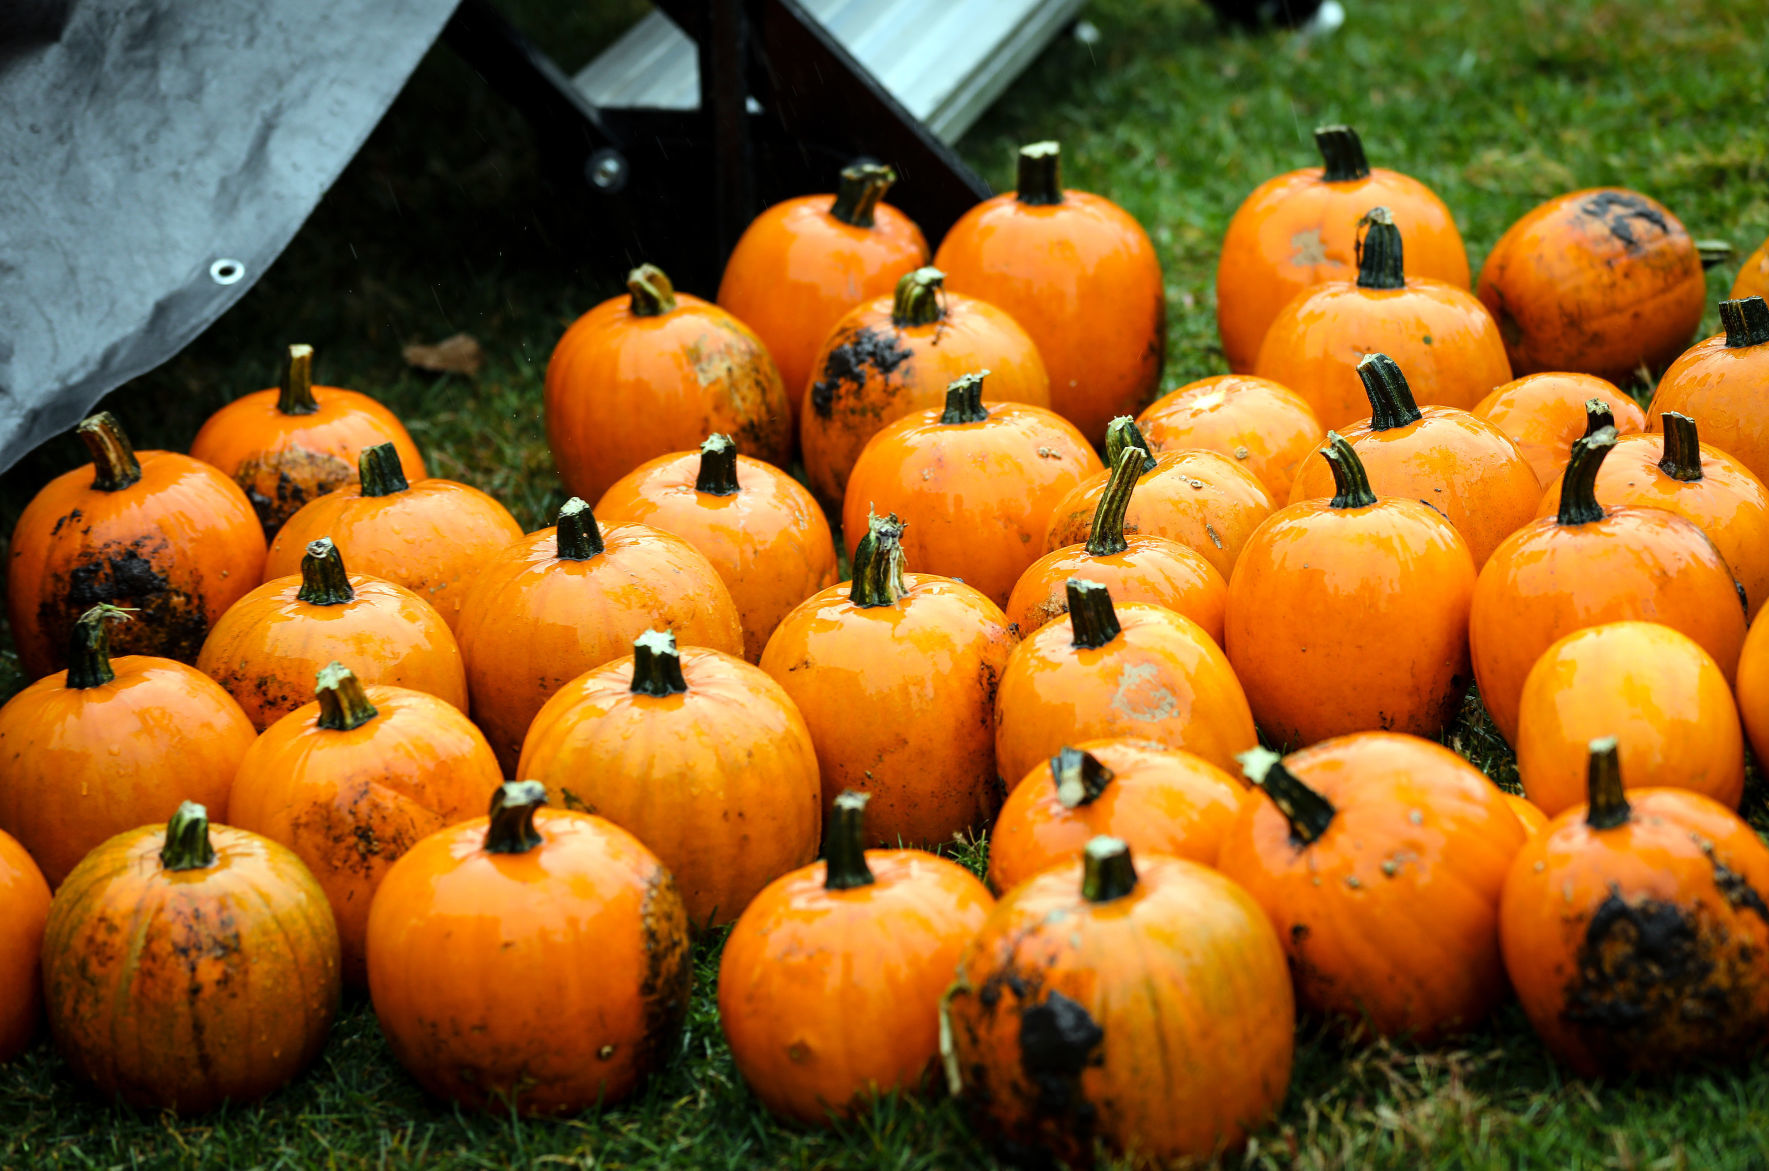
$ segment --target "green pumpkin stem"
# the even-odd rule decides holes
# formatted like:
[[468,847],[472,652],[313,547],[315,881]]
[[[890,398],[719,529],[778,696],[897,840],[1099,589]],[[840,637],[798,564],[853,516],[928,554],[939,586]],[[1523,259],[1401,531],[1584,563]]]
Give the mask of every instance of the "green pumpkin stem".
[[342,605],[354,600],[355,592],[349,580],[341,554],[331,539],[323,537],[307,544],[301,563],[302,584],[297,593],[298,600],[311,605],[326,606]]
[[1122,839],[1101,835],[1091,839],[1084,848],[1082,894],[1089,903],[1104,903],[1128,896],[1136,889],[1138,878],[1129,847]]
[[113,681],[115,677],[111,664],[108,629],[110,622],[131,620],[128,611],[108,603],[99,603],[86,611],[76,620],[70,641],[69,660],[65,685],[69,689],[86,689],[102,686]]
[[933,266],[924,266],[905,274],[896,285],[893,298],[892,321],[894,326],[901,329],[934,324],[945,316],[940,299],[946,274]]
[[1063,201],[1060,170],[1060,144],[1055,141],[1042,141],[1022,146],[1018,152],[1016,202],[1030,206],[1059,206]]
[[1290,827],[1292,842],[1300,847],[1312,844],[1324,834],[1337,812],[1326,798],[1305,784],[1285,767],[1279,754],[1264,748],[1255,748],[1237,755],[1245,776],[1265,793],[1285,817]]
[[1689,416],[1674,412],[1664,412],[1661,417],[1663,428],[1663,453],[1657,467],[1666,475],[1681,482],[1695,482],[1703,479],[1703,473],[1698,432],[1694,420]]
[[1129,416],[1117,416],[1109,422],[1105,435],[1105,461],[1107,466],[1116,468],[1121,454],[1126,447],[1133,447],[1142,452],[1144,459],[1138,475],[1154,470],[1158,463],[1151,447],[1134,419]]
[[982,403],[982,386],[990,372],[986,369],[961,376],[950,383],[947,389],[944,409],[937,422],[943,425],[951,425],[977,423],[988,420],[989,413]]
[[1402,237],[1387,208],[1379,206],[1371,209],[1359,222],[1359,227],[1366,229],[1356,242],[1359,267],[1358,287],[1373,290],[1396,290],[1405,288]]
[[141,467],[132,445],[114,415],[107,411],[100,411],[81,421],[76,428],[76,433],[92,458],[95,472],[91,487],[97,491],[112,492],[127,489],[141,479]]
[[494,790],[490,804],[489,821],[483,847],[486,853],[513,855],[527,853],[542,845],[544,840],[535,827],[536,812],[547,804],[547,791],[541,782],[530,780],[505,782]]
[[1719,313],[1726,336],[1726,348],[1741,348],[1769,343],[1769,306],[1761,296],[1752,296],[1740,299],[1720,301]]
[[383,497],[405,491],[410,488],[397,450],[392,441],[363,449],[359,455],[359,473],[360,493],[363,498]]
[[904,555],[900,543],[906,524],[893,514],[885,517],[869,515],[867,532],[857,544],[852,561],[851,602],[862,609],[896,605],[907,589],[904,579]]
[[1105,646],[1121,633],[1121,627],[1107,585],[1096,582],[1072,578],[1066,581],[1065,588],[1073,637],[1072,646],[1081,649],[1095,649]]
[[848,225],[868,229],[875,226],[876,207],[898,178],[892,167],[875,163],[855,163],[841,170],[838,190],[830,209],[830,215]]
[[864,846],[864,811],[870,794],[850,789],[844,791],[834,799],[825,848],[826,890],[847,890],[874,884],[875,879],[867,863]]
[[648,630],[634,640],[634,666],[630,691],[635,694],[662,697],[685,693],[688,689],[683,673],[675,637],[673,631],[667,630]]
[[313,347],[305,344],[291,344],[288,348],[288,362],[280,387],[277,408],[279,413],[289,416],[304,416],[316,413],[320,407],[313,393],[312,365]]
[[1615,422],[1612,409],[1605,400],[1593,398],[1585,401],[1586,423],[1584,436],[1592,436],[1605,427],[1615,428]]
[[1621,774],[1617,738],[1607,737],[1590,741],[1588,745],[1588,809],[1586,821],[1591,828],[1600,830],[1613,829],[1625,824],[1630,820],[1631,808],[1626,798]]
[[1594,433],[1575,441],[1572,446],[1570,459],[1562,480],[1561,493],[1557,516],[1557,523],[1567,526],[1584,524],[1602,520],[1607,513],[1595,497],[1597,475],[1602,463],[1616,443],[1616,433],[1613,427],[1603,427]]
[[709,436],[700,447],[700,459],[695,486],[697,492],[720,497],[735,495],[739,490],[737,475],[737,446],[729,435],[716,433]]
[[1327,182],[1347,182],[1367,178],[1371,172],[1361,140],[1355,130],[1345,124],[1316,127],[1313,135],[1324,165],[1323,180]]
[[1342,510],[1368,507],[1377,503],[1377,498],[1369,482],[1366,470],[1351,444],[1335,431],[1328,431],[1327,444],[1319,453],[1329,464],[1335,483],[1335,494],[1329,502],[1329,507]]
[[333,661],[317,673],[316,697],[320,710],[316,727],[333,731],[348,731],[356,729],[376,717],[379,712],[368,698],[361,681],[340,662]]
[[1050,761],[1050,768],[1059,803],[1069,809],[1090,804],[1103,794],[1115,774],[1095,756],[1081,749],[1065,746]]
[[1144,470],[1144,458],[1140,450],[1127,444],[1120,453],[1096,507],[1085,549],[1090,556],[1100,557],[1123,553],[1129,547],[1123,528],[1128,505]]
[[561,506],[556,522],[556,555],[559,560],[586,561],[600,555],[605,547],[600,530],[589,504],[580,498],[574,497]]
[[630,294],[629,311],[633,316],[644,317],[659,316],[672,311],[678,306],[673,284],[664,272],[655,266],[647,263],[630,270],[627,279],[627,286]]
[[185,800],[169,820],[160,857],[163,869],[178,872],[206,869],[214,864],[217,858],[210,839],[208,814],[205,806]]
[[1422,417],[1409,385],[1397,364],[1385,354],[1372,353],[1365,356],[1356,367],[1372,409],[1371,431],[1382,431],[1398,428],[1419,421]]

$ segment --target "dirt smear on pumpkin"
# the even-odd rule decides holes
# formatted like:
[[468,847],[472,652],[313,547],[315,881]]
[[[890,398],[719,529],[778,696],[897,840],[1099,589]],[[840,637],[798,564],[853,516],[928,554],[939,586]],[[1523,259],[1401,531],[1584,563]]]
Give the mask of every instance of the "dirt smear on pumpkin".
[[848,332],[828,354],[811,389],[810,400],[813,409],[824,419],[832,417],[837,394],[846,386],[856,392],[862,391],[870,380],[886,378],[914,356],[912,351],[905,347],[897,330],[864,327]]
[[165,539],[144,535],[126,543],[110,542],[87,551],[62,579],[47,582],[38,610],[38,624],[59,666],[63,664],[76,619],[100,602],[132,610],[133,622],[113,624],[110,633],[111,655],[147,654],[160,655],[188,663],[194,662],[210,628],[202,595],[176,588],[158,566],[172,558]]

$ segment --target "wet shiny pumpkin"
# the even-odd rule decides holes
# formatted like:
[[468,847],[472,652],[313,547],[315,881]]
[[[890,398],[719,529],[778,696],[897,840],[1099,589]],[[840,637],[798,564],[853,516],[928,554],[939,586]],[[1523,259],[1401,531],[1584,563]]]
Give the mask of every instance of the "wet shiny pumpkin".
[[1769,376],[1769,305],[1755,297],[1721,303],[1720,310],[1725,331],[1694,346],[1677,358],[1659,381],[1647,415],[1647,430],[1664,431],[1663,416],[1668,412],[1680,413],[1698,420],[1705,441],[1741,462],[1757,478],[1769,484],[1769,425],[1761,406],[1762,387]]
[[1274,501],[1286,501],[1298,470],[1317,448],[1326,431],[1305,398],[1278,383],[1249,375],[1218,375],[1191,382],[1162,397],[1138,415],[1137,423],[1154,453],[1202,449],[1233,457],[1260,480]]
[[42,1009],[40,958],[51,893],[42,873],[25,849],[6,833],[0,831],[0,1064],[22,1054],[34,1035]]
[[1769,759],[1769,623],[1757,622],[1749,628],[1738,663],[1735,690],[1739,713],[1752,748],[1759,760]]
[[1645,430],[1645,415],[1630,397],[1606,380],[1592,375],[1567,372],[1547,372],[1526,375],[1496,388],[1474,407],[1470,413],[1494,425],[1512,439],[1544,486],[1554,482],[1564,471],[1571,454],[1571,444],[1587,432],[1586,404],[1594,399],[1605,403],[1611,414],[1610,423],[1621,436]]

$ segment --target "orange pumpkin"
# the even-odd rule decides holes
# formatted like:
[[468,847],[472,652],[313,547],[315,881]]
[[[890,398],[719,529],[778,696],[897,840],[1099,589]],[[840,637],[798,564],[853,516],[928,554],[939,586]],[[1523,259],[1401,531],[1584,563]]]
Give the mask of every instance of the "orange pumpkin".
[[[1524,455],[1502,430],[1470,413],[1452,407],[1417,407],[1406,377],[1389,356],[1373,352],[1359,363],[1356,371],[1366,387],[1371,416],[1342,432],[1365,468],[1371,487],[1378,495],[1414,498],[1432,507],[1451,522],[1467,544],[1477,571],[1498,544],[1534,516],[1542,488]],[[1323,460],[1299,470],[1289,502],[1329,497],[1336,489],[1333,473]]]
[[1477,579],[1470,615],[1470,649],[1480,696],[1503,737],[1515,744],[1521,694],[1528,671],[1552,643],[1576,630],[1626,618],[1658,622],[1687,634],[1712,656],[1729,683],[1734,677],[1746,631],[1743,600],[1721,554],[1699,528],[1682,518],[1655,508],[1604,508],[1593,492],[1600,466],[1617,441],[1613,429],[1606,428],[1575,443],[1556,515],[1531,522],[1508,538],[1491,556]]
[[913,845],[941,843],[988,820],[1002,798],[991,723],[998,685],[1015,640],[999,608],[973,587],[932,575],[903,572],[902,524],[896,517],[874,518],[853,557],[853,581],[815,594],[786,616],[765,648],[759,665],[782,686],[803,715],[815,745],[822,783],[826,822],[837,794],[850,788],[872,796],[870,830],[877,842]]
[[1506,969],[1529,1020],[1552,1054],[1582,1077],[1612,1076],[1622,1072],[1662,1073],[1753,1055],[1769,1032],[1769,973],[1762,961],[1769,939],[1763,892],[1769,889],[1769,851],[1747,823],[1707,797],[1677,789],[1624,790],[1615,739],[1590,744],[1589,803],[1565,811],[1523,847],[1510,867],[1501,908],[1501,931]]
[[1139,852],[1185,858],[1214,867],[1222,840],[1239,811],[1246,792],[1239,780],[1194,754],[1149,741],[1102,738],[1059,750],[1047,763],[1033,769],[1008,795],[991,833],[987,882],[997,892],[1006,892],[1040,872],[1081,857],[1088,841],[1101,833],[1120,838]]
[[237,765],[255,738],[254,726],[227,692],[201,672],[172,660],[149,656],[110,657],[109,624],[129,617],[114,607],[98,605],[75,624],[67,669],[32,683],[0,708],[0,830],[13,836],[32,854],[51,886],[58,886],[88,852],[114,835],[169,816],[185,794],[197,796],[217,811],[225,811]]
[[1070,421],[1092,442],[1099,442],[1109,419],[1144,407],[1156,393],[1166,350],[1166,303],[1159,257],[1137,219],[1106,198],[1061,186],[1059,143],[1042,141],[1019,149],[1017,189],[977,204],[954,224],[941,242],[934,264],[949,274],[951,288],[999,307],[1021,324],[1034,341],[1050,376],[1050,407]]
[[789,435],[796,438],[798,414],[817,350],[839,320],[857,304],[890,293],[901,274],[928,263],[929,249],[921,230],[902,212],[881,200],[898,178],[890,167],[875,163],[857,163],[842,169],[837,193],[800,196],[768,207],[746,227],[725,265],[716,301],[760,337],[777,365],[787,397],[792,426]]
[[1115,607],[1107,587],[1095,582],[1070,579],[1068,623],[1052,622],[1026,638],[1014,651],[1001,678],[994,714],[996,754],[1002,776],[1023,777],[1066,745],[1109,736],[1145,739],[1188,750],[1219,767],[1232,767],[1235,754],[1257,743],[1247,699],[1224,654],[1196,622],[1160,607],[1135,602]]
[[398,861],[383,882],[369,917],[370,991],[377,1018],[395,1056],[428,1092],[463,1105],[501,1113],[570,1114],[621,1101],[677,1051],[690,997],[693,969],[686,913],[667,870],[635,837],[599,817],[545,808],[546,790],[536,782],[511,782],[495,790],[489,815],[432,834]]
[[888,425],[869,441],[850,472],[841,522],[850,556],[867,531],[867,519],[877,507],[886,507],[903,518],[905,563],[919,571],[962,579],[1002,606],[1025,569],[1037,558],[1052,510],[1083,480],[1102,470],[1100,460],[1081,433],[1062,417],[1044,408],[1011,402],[982,402],[985,371],[962,376],[950,385],[944,409],[915,412]]
[[1485,260],[1475,292],[1497,320],[1513,372],[1521,375],[1544,371],[1572,371],[1596,375],[1618,385],[1630,381],[1641,366],[1660,372],[1683,350],[1702,318],[1707,286],[1697,248],[1682,224],[1662,204],[1623,187],[1579,190],[1554,198],[1531,210],[1506,230]]
[[49,910],[42,965],[46,1007],[55,1043],[72,1071],[106,1097],[118,1097],[135,1107],[193,1113],[264,1097],[289,1082],[318,1057],[340,1005],[338,933],[323,894],[298,857],[276,843],[237,828],[210,824],[204,807],[186,801],[164,827],[153,825],[116,835],[91,852],[60,887]]
[[1462,286],[1404,273],[1401,236],[1387,207],[1375,207],[1358,223],[1368,228],[1360,244],[1360,266],[1355,280],[1330,281],[1298,295],[1275,315],[1260,347],[1252,372],[1291,388],[1308,401],[1322,425],[1339,430],[1367,416],[1367,399],[1356,369],[1366,354],[1385,352],[1408,371],[1418,402],[1470,409],[1492,389],[1513,377],[1498,329],[1484,307]]
[[197,660],[197,668],[221,684],[240,705],[259,732],[308,701],[315,672],[337,657],[356,663],[363,683],[380,683],[427,692],[464,711],[467,706],[467,687],[461,652],[447,623],[429,603],[403,587],[375,577],[347,574],[341,554],[327,537],[309,544],[302,559],[300,575],[270,580],[232,606],[213,627]]
[[1506,993],[1498,933],[1500,896],[1508,868],[1528,835],[1501,792],[1466,760],[1436,743],[1401,734],[1369,733],[1335,738],[1284,758],[1260,748],[1242,758],[1264,797],[1248,801],[1222,843],[1217,869],[1246,889],[1270,917],[1288,956],[1300,1007],[1370,1027],[1379,1036],[1410,1035],[1422,1043],[1478,1025]]
[[[738,455],[729,436],[712,435],[694,452],[675,453],[652,460],[621,479],[595,505],[595,514],[605,522],[642,524],[680,536],[710,561],[730,593],[742,623],[744,657],[757,662],[769,636],[787,612],[811,594],[836,583],[839,565],[830,526],[812,495],[789,474],[764,462]],[[704,631],[694,641],[707,643]]]
[[877,1094],[922,1088],[938,1058],[938,1006],[963,950],[981,928],[995,902],[969,870],[917,849],[864,850],[863,812],[868,795],[849,791],[835,799],[825,862],[805,866],[772,882],[750,903],[723,945],[718,981],[718,1016],[738,1070],[767,1110],[798,1123],[821,1124],[857,1113]]
[[792,418],[787,389],[766,346],[747,325],[717,305],[675,290],[663,272],[647,263],[628,273],[629,297],[611,297],[575,321],[555,347],[545,375],[545,411],[549,446],[567,491],[576,496],[595,500],[621,477],[654,457],[689,448],[714,431],[732,435],[741,451],[781,467],[790,459]]
[[992,372],[991,391],[998,399],[1049,407],[1050,381],[1033,340],[1006,312],[975,298],[943,290],[944,273],[925,266],[901,277],[892,296],[876,298],[853,309],[833,328],[815,357],[800,416],[800,434],[806,478],[812,492],[834,512],[842,506],[850,471],[869,440],[889,423],[920,410],[940,407],[953,379],[985,368]]
[[1765,240],[1741,265],[1728,295],[1731,300],[1740,300],[1750,297],[1769,297],[1769,239]]
[[281,386],[245,395],[210,415],[191,443],[190,456],[221,469],[239,484],[256,510],[269,540],[285,521],[309,501],[343,487],[353,478],[362,449],[387,442],[394,443],[407,479],[424,479],[427,474],[420,452],[397,417],[375,399],[351,390],[312,383],[312,346],[299,344],[288,346],[288,363]]
[[42,1005],[39,963],[51,894],[42,873],[25,849],[7,834],[0,832],[0,927],[0,1065],[23,1053],[33,1036]]
[[1589,627],[1564,636],[1547,649],[1530,670],[1521,695],[1516,746],[1519,775],[1527,798],[1551,818],[1586,799],[1589,742],[1609,734],[1617,738],[1629,787],[1675,787],[1699,792],[1736,809],[1744,792],[1744,739],[1730,686],[1710,655],[1686,635],[1652,622],[1624,621]]
[[1769,375],[1769,304],[1755,296],[1719,304],[1724,333],[1700,342],[1675,360],[1659,381],[1647,415],[1647,430],[1662,431],[1664,414],[1674,411],[1698,419],[1710,444],[1741,462],[1757,478],[1769,484],[1769,427],[1763,419],[1760,402],[1761,389]]
[[1769,760],[1769,621],[1751,624],[1737,666],[1735,696],[1745,732],[1758,760]]
[[75,428],[94,461],[54,479],[25,507],[13,531],[8,562],[7,601],[10,628],[24,674],[34,680],[69,665],[64,655],[79,616],[102,602],[130,608],[142,618],[117,637],[118,653],[158,655],[193,662],[211,626],[230,605],[257,585],[264,562],[264,533],[243,491],[221,471],[185,455],[160,451],[135,452],[112,414],[100,411]]
[[1111,477],[1098,499],[1091,530],[1084,544],[1070,545],[1044,555],[1027,568],[1015,584],[1006,607],[1007,618],[1024,636],[1068,613],[1066,581],[1077,576],[1107,586],[1118,600],[1161,605],[1197,622],[1220,646],[1228,588],[1222,575],[1201,553],[1168,538],[1144,534],[1126,535],[1124,517],[1147,457],[1138,447],[1126,446],[1120,453]]
[[1611,413],[1610,423],[1621,436],[1645,430],[1645,415],[1633,400],[1612,383],[1592,375],[1567,372],[1552,372],[1527,375],[1495,388],[1470,412],[1498,428],[1513,440],[1542,485],[1550,484],[1565,471],[1573,442],[1588,432],[1586,405],[1593,400],[1601,401]]
[[1407,237],[1407,274],[1469,288],[1470,271],[1465,248],[1449,209],[1428,187],[1405,174],[1369,166],[1358,134],[1348,126],[1322,126],[1313,133],[1325,167],[1294,170],[1264,182],[1245,199],[1232,217],[1222,245],[1217,273],[1217,313],[1224,358],[1237,374],[1251,371],[1269,327],[1284,306],[1306,290],[1328,282],[1354,280],[1359,269],[1355,219],[1374,206],[1387,206]]
[[648,631],[633,641],[633,655],[604,664],[567,684],[542,707],[527,736],[516,774],[549,785],[567,804],[596,814],[631,832],[658,856],[674,878],[692,923],[707,926],[732,922],[767,883],[815,858],[821,834],[822,794],[812,734],[784,689],[758,667],[716,650],[692,647],[680,652],[669,631]]
[[1544,812],[1525,797],[1505,792],[1504,796],[1508,806],[1522,825],[1528,835],[1534,836],[1547,826],[1549,818]]
[[1183,385],[1152,404],[1135,420],[1154,452],[1202,449],[1233,457],[1259,479],[1274,502],[1287,500],[1296,473],[1320,443],[1325,431],[1306,399],[1270,379],[1231,374],[1209,377]]
[[942,1045],[950,1089],[968,1103],[976,1120],[1015,1163],[1047,1158],[1074,1167],[1092,1166],[1097,1141],[1134,1166],[1164,1166],[1208,1160],[1234,1149],[1275,1115],[1286,1094],[1293,1059],[1295,1005],[1281,949],[1266,918],[1243,890],[1200,863],[1148,853],[1135,861],[1123,841],[1102,836],[1087,844],[1083,860],[1048,870],[1003,897],[966,953],[942,1007]]
[[603,530],[585,502],[574,497],[560,509],[557,526],[529,535],[484,562],[458,626],[475,720],[485,731],[504,770],[514,769],[531,723],[544,704],[569,681],[598,666],[630,654],[633,638],[659,626],[675,631],[683,644],[741,654],[745,645],[736,607],[713,565],[685,539],[642,524],[614,524]]

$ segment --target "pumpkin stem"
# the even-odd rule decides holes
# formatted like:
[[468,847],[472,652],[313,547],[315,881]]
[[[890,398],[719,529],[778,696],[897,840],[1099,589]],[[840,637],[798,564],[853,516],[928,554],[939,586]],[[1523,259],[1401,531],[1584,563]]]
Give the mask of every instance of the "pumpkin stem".
[[939,300],[946,274],[933,266],[924,266],[905,274],[895,287],[892,314],[893,325],[899,329],[928,325],[940,321],[945,315]]
[[867,793],[849,789],[843,791],[834,801],[825,848],[826,890],[847,890],[874,884],[875,879],[868,865],[864,848],[864,809],[870,798]]
[[1584,436],[1592,436],[1605,427],[1615,428],[1613,412],[1609,404],[1602,399],[1592,398],[1585,401],[1586,423]]
[[1674,412],[1665,412],[1661,417],[1664,429],[1663,438],[1663,453],[1658,466],[1665,475],[1682,482],[1696,482],[1703,478],[1699,438],[1695,422],[1690,416]]
[[1079,649],[1095,649],[1105,646],[1120,634],[1121,627],[1107,586],[1097,582],[1071,578],[1066,581],[1065,586],[1073,636],[1072,645]]
[[1356,367],[1372,409],[1371,430],[1382,431],[1398,428],[1419,421],[1422,417],[1406,379],[1396,363],[1385,354],[1372,353],[1365,356]]
[[359,473],[360,495],[365,498],[383,497],[405,491],[410,488],[395,446],[392,441],[363,449],[359,455]]
[[647,263],[630,270],[626,281],[630,294],[629,311],[632,315],[640,317],[660,316],[676,309],[677,301],[673,284],[663,271],[655,266]]
[[1060,170],[1060,144],[1055,141],[1043,141],[1021,146],[1018,155],[1016,202],[1030,206],[1059,206],[1063,201]]
[[1355,242],[1359,266],[1358,287],[1375,290],[1396,290],[1405,288],[1402,238],[1387,208],[1378,206],[1372,209],[1359,220],[1359,227],[1365,230]]
[[1129,846],[1119,838],[1100,835],[1091,839],[1084,848],[1084,864],[1082,894],[1088,902],[1097,904],[1111,901],[1127,896],[1135,890],[1138,880]]
[[1144,457],[1137,447],[1127,445],[1120,453],[1096,507],[1085,549],[1090,556],[1101,557],[1124,552],[1128,547],[1124,529],[1124,520],[1129,502],[1143,472]]
[[288,363],[280,388],[277,409],[282,415],[297,416],[316,414],[319,407],[312,390],[312,365],[313,347],[305,344],[291,344],[288,348]]
[[132,445],[114,415],[107,411],[101,411],[79,422],[75,431],[91,456],[96,471],[91,487],[97,491],[112,492],[124,490],[141,480],[141,468]]
[[1752,296],[1741,299],[1720,301],[1719,313],[1726,335],[1726,348],[1741,348],[1769,343],[1769,306],[1761,296]]
[[1316,127],[1314,134],[1315,142],[1324,164],[1323,182],[1350,182],[1368,177],[1371,173],[1360,138],[1351,127],[1342,125]]
[[311,605],[329,606],[346,604],[354,599],[355,593],[351,585],[340,553],[331,539],[323,537],[308,544],[301,562],[302,584],[297,593],[298,600]]
[[536,812],[547,804],[547,791],[541,782],[531,780],[504,782],[493,793],[490,806],[489,821],[483,847],[486,853],[515,855],[526,853],[542,845],[544,840],[536,829],[534,823]]
[[987,409],[982,405],[982,389],[984,380],[990,373],[987,369],[961,376],[950,383],[947,389],[944,409],[938,421],[942,425],[965,424],[983,422],[989,417]]
[[316,727],[334,731],[351,731],[375,718],[379,712],[368,698],[360,680],[340,662],[333,661],[317,673],[316,698],[321,708]]
[[1109,422],[1105,435],[1105,453],[1107,466],[1116,468],[1122,451],[1131,446],[1143,453],[1145,458],[1139,472],[1139,476],[1153,470],[1158,465],[1151,447],[1133,418],[1129,416],[1117,416]]
[[557,559],[583,561],[593,559],[604,551],[605,545],[590,505],[580,498],[574,496],[561,507],[556,520]]
[[1631,808],[1626,799],[1619,763],[1618,741],[1614,736],[1591,740],[1588,745],[1588,809],[1586,821],[1591,828],[1601,830],[1616,828],[1627,823],[1631,815]]
[[856,607],[871,608],[895,605],[907,590],[904,578],[904,557],[900,541],[906,524],[893,514],[883,517],[869,513],[867,532],[857,544],[852,561],[853,576],[850,588],[850,600]]
[[214,864],[217,857],[210,840],[208,814],[204,805],[184,800],[169,821],[160,858],[164,869],[177,872],[206,869]]
[[1595,497],[1596,480],[1600,466],[1616,443],[1616,433],[1613,427],[1604,427],[1573,442],[1568,466],[1563,478],[1557,521],[1561,525],[1577,525],[1603,520],[1606,513]]
[[1336,491],[1328,506],[1334,509],[1354,509],[1373,506],[1378,500],[1369,482],[1365,469],[1351,444],[1335,431],[1328,431],[1327,444],[1320,452],[1329,464],[1334,479]]
[[1292,842],[1299,847],[1311,844],[1325,834],[1337,811],[1327,799],[1304,783],[1285,767],[1279,754],[1261,746],[1236,755],[1245,776],[1269,797],[1289,823]]
[[86,611],[75,623],[70,642],[69,661],[65,685],[69,689],[87,689],[108,684],[115,678],[110,661],[108,625],[111,621],[129,621],[130,615],[128,611],[108,603],[99,603]]
[[715,496],[730,496],[738,493],[737,466],[737,447],[729,435],[714,433],[703,442],[699,449],[701,457],[695,486],[697,492]]
[[866,229],[874,228],[876,207],[898,177],[891,167],[876,163],[854,163],[840,171],[840,183],[829,214],[845,224]]
[[1115,774],[1097,758],[1084,750],[1065,746],[1050,761],[1050,767],[1059,802],[1068,809],[1090,804],[1104,793]]
[[630,692],[656,697],[663,697],[685,693],[688,687],[683,674],[675,637],[672,630],[647,630],[634,640],[634,667]]

